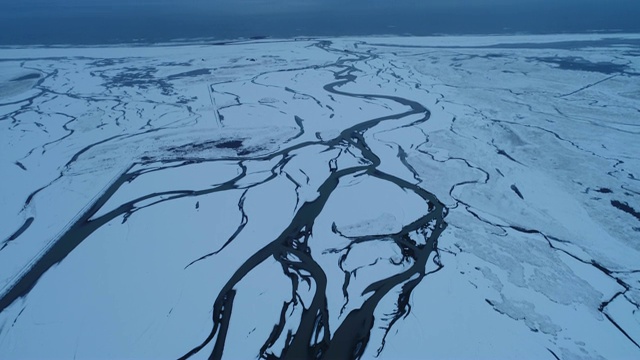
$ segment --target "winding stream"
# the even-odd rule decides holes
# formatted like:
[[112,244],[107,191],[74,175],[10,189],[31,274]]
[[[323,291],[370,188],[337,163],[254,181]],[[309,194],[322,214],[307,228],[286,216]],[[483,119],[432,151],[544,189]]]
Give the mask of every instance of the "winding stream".
[[[410,109],[402,113],[370,119],[345,129],[336,138],[298,143],[265,156],[248,156],[184,161],[180,158],[165,162],[164,166],[152,169],[135,170],[135,163],[110,185],[106,190],[30,268],[0,299],[0,313],[21,297],[26,296],[48,270],[65,259],[75,248],[101,227],[119,217],[126,221],[133,213],[166,201],[259,186],[279,177],[289,175],[284,171],[293,157],[300,156],[300,150],[314,146],[326,151],[339,151],[339,156],[356,156],[359,165],[338,167],[338,157],[323,166],[330,166],[328,175],[317,189],[318,197],[299,206],[288,226],[275,239],[256,251],[251,250],[244,261],[212,300],[213,310],[211,333],[204,339],[194,339],[194,348],[185,350],[184,359],[197,355],[208,355],[214,359],[222,358],[234,307],[234,300],[239,282],[268,259],[275,259],[291,282],[292,298],[282,305],[282,315],[260,350],[260,358],[305,359],[359,359],[369,344],[372,329],[376,321],[374,313],[384,297],[395,295],[396,310],[385,323],[385,337],[393,325],[410,311],[409,296],[427,274],[427,264],[430,258],[437,262],[437,240],[446,227],[444,219],[448,210],[434,195],[413,183],[380,169],[381,159],[368,145],[368,133],[384,122],[394,122],[394,126],[403,127],[411,126],[429,120],[430,111],[417,101],[389,95],[361,94],[341,90],[344,86],[357,81],[358,63],[375,59],[376,55],[365,52],[333,49],[330,41],[321,41],[314,45],[324,50],[341,54],[341,60],[323,67],[334,72],[335,81],[323,86],[325,91],[336,97],[348,97],[373,101],[378,100],[392,101]],[[403,270],[368,285],[362,295],[362,305],[345,315],[330,313],[327,303],[327,274],[314,257],[317,253],[313,245],[314,224],[340,183],[355,177],[366,177],[393,184],[405,192],[418,197],[424,202],[424,214],[394,233],[362,236],[343,235],[334,223],[333,232],[349,241],[349,246],[332,250],[341,256],[339,266],[345,274],[343,289],[345,304],[349,301],[347,289],[356,272],[343,269],[343,264],[355,245],[367,242],[391,241],[401,250]],[[234,178],[205,190],[193,191],[179,190],[150,194],[131,200],[99,216],[95,216],[123,184],[131,182],[144,173],[183,166],[199,162],[215,162],[234,161],[242,171]],[[268,162],[278,160],[267,179],[251,185],[245,185],[241,182],[249,175],[245,162]],[[243,208],[244,194],[237,206],[243,215],[243,220],[231,238],[217,251],[203,256],[186,267],[220,253],[242,232],[248,220]],[[311,303],[302,304],[297,293],[299,286],[305,283],[314,285],[315,290]],[[281,336],[286,336],[285,344],[278,357],[270,350]],[[296,306],[301,312],[299,318],[294,319],[283,316]],[[398,161],[411,170],[405,159],[406,153],[399,147]],[[304,134],[303,119],[296,117],[300,132],[294,139]],[[18,236],[33,222],[32,217],[14,236]],[[340,323],[332,333],[330,323],[340,319]],[[292,327],[291,321],[296,321],[295,332],[284,330]],[[211,345],[213,349],[210,354],[200,354]],[[384,345],[384,340],[378,345],[378,354]],[[75,156],[67,166],[79,157]]]

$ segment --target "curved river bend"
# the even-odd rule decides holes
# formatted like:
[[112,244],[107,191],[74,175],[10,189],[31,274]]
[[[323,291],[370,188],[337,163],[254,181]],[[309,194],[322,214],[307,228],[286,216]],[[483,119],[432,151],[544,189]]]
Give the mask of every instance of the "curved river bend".
[[[292,159],[301,156],[308,156],[308,162],[317,162],[322,153],[337,151],[339,156],[321,165],[329,168],[325,179],[315,179],[317,197],[298,206],[293,218],[277,237],[261,248],[248,250],[246,257],[213,300],[212,325],[209,337],[194,340],[194,348],[185,350],[184,359],[200,354],[216,359],[223,357],[228,330],[233,320],[232,314],[245,310],[234,307],[238,284],[269,258],[277,261],[283,273],[291,281],[291,297],[282,306],[280,320],[273,324],[259,324],[273,329],[259,350],[261,358],[304,359],[359,359],[368,346],[374,324],[385,328],[382,343],[373,345],[382,351],[386,335],[394,324],[409,313],[411,293],[427,275],[427,264],[430,259],[437,263],[437,239],[447,226],[444,220],[447,210],[434,195],[412,182],[380,169],[381,157],[369,145],[371,132],[384,123],[393,123],[393,128],[408,127],[428,120],[431,112],[417,101],[389,95],[355,93],[341,90],[358,79],[358,63],[375,60],[376,55],[367,52],[332,49],[332,42],[323,41],[314,44],[322,50],[341,54],[339,61],[321,67],[333,71],[334,81],[324,86],[324,90],[332,96],[375,102],[380,101],[393,102],[409,110],[397,114],[369,119],[343,130],[335,138],[297,143],[271,154],[254,157],[250,155],[227,158],[214,158],[186,161],[177,157],[152,170],[136,169],[136,165],[145,165],[145,161],[134,164],[115,181],[68,229],[0,299],[0,312],[20,298],[26,296],[48,270],[65,259],[76,247],[109,222],[121,217],[126,221],[133,213],[161,203],[182,198],[257,187],[286,175]],[[389,184],[424,203],[422,214],[392,233],[345,235],[334,221],[332,232],[348,241],[345,247],[326,250],[339,256],[338,266],[344,274],[342,285],[344,304],[340,313],[330,311],[327,294],[328,281],[326,272],[317,260],[323,250],[320,239],[314,236],[314,224],[341,183],[349,182],[357,178]],[[208,189],[197,191],[176,190],[150,194],[125,202],[107,212],[100,212],[103,207],[124,184],[134,182],[142,174],[194,164],[220,161],[234,162],[243,171],[232,179]],[[392,243],[401,255],[395,264],[398,270],[368,284],[361,294],[350,294],[349,284],[355,280],[357,271],[344,266],[355,247],[365,243]],[[247,185],[247,162],[272,164],[271,175],[262,181]],[[196,260],[190,265],[223,253],[247,225],[243,196],[238,206],[243,215],[242,223],[221,248]],[[376,319],[374,314],[385,297],[393,297],[396,310],[384,319]],[[314,289],[310,302],[301,302],[303,288]],[[344,313],[347,304],[355,298],[359,296],[360,306]],[[411,172],[400,146],[397,159]],[[300,132],[297,137],[305,133],[303,120],[296,117]],[[352,157],[351,166],[343,166],[341,158]],[[221,147],[237,147],[240,143],[228,142]],[[310,186],[308,180],[306,185],[296,183],[296,187]]]

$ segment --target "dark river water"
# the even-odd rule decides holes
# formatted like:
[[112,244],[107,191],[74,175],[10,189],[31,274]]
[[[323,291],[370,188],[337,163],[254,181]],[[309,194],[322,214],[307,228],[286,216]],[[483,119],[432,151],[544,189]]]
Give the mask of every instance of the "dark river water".
[[[193,339],[193,348],[185,349],[183,358],[207,355],[214,359],[221,358],[225,349],[227,333],[235,313],[245,314],[234,300],[240,283],[269,259],[276,261],[286,277],[291,279],[291,300],[283,303],[277,323],[260,324],[272,330],[259,351],[259,358],[272,358],[270,349],[285,337],[282,359],[359,359],[364,355],[376,322],[374,315],[385,297],[395,298],[395,310],[384,315],[384,334],[379,353],[393,325],[409,314],[411,294],[426,276],[429,259],[439,267],[438,239],[447,226],[445,220],[448,210],[434,195],[416,184],[384,171],[381,158],[368,143],[367,133],[382,123],[394,122],[398,128],[413,126],[430,120],[430,111],[418,101],[397,96],[348,91],[348,85],[363,76],[358,64],[375,61],[378,56],[368,51],[337,49],[329,40],[317,40],[313,46],[336,55],[337,62],[286,71],[331,71],[334,77],[321,88],[330,95],[357,100],[393,102],[403,106],[404,112],[365,120],[344,129],[332,139],[322,137],[288,146],[283,145],[305,133],[303,119],[295,116],[300,133],[285,142],[278,152],[256,156],[242,150],[243,140],[234,139],[165,149],[172,155],[164,155],[165,168],[134,170],[134,166],[161,161],[143,157],[112,183],[65,231],[0,298],[0,313],[25,298],[47,272],[59,264],[79,246],[101,228],[122,218],[122,225],[134,213],[163,202],[189,197],[194,198],[219,192],[245,190],[238,203],[243,219],[236,231],[219,250],[203,255],[187,266],[218,254],[242,232],[248,220],[244,207],[244,198],[250,188],[262,185],[288,172],[282,170],[304,150],[339,151],[339,156],[329,161],[326,176],[320,179],[316,200],[304,202],[276,238],[261,247],[247,251],[247,257],[237,268],[212,300],[212,321],[210,333],[202,339]],[[0,45],[146,43],[185,40],[255,37],[334,36],[388,34],[405,35],[609,32],[640,32],[639,6],[623,0],[608,0],[609,7],[599,0],[585,1],[580,7],[568,0],[480,0],[422,1],[396,0],[391,7],[390,2],[357,0],[349,1],[284,0],[280,2],[259,0],[214,1],[186,0],[179,6],[169,0],[139,0],[132,5],[120,0],[24,0],[18,3],[0,0]],[[342,249],[333,249],[327,252],[342,253],[338,264],[345,276],[341,287],[345,302],[339,316],[329,312],[327,269],[322,269],[320,239],[313,237],[313,229],[339,184],[356,177],[366,177],[384,182],[418,198],[425,204],[422,215],[395,233],[354,236],[343,235],[334,221],[331,232],[350,242]],[[145,195],[127,202],[101,215],[97,215],[122,185],[150,172],[221,160],[236,162],[242,172],[235,178],[203,190],[173,190]],[[390,262],[400,269],[369,284],[362,293],[362,305],[341,316],[349,299],[349,285],[358,271],[341,268],[353,247],[366,242],[394,243],[402,259]],[[627,71],[626,65],[589,62],[580,58],[536,58],[564,69],[579,69],[614,75]],[[271,169],[271,176],[256,184],[246,186],[247,161],[268,163],[281,158]],[[183,154],[208,146],[237,150],[237,157],[193,160]],[[113,140],[149,134],[163,128],[142,129],[138,133],[114,135],[82,148],[64,165],[67,169],[90,149]],[[115,76],[106,81],[106,90],[112,82],[142,88],[152,73],[144,69],[131,75]],[[297,318],[284,316],[302,299],[299,288],[313,284],[315,291]],[[0,250],[23,235],[38,218],[30,217],[14,233]],[[625,202],[611,201],[611,205],[637,218],[640,214]],[[172,78],[209,75],[209,68],[173,74]],[[408,163],[403,149],[398,145],[397,159],[421,182],[417,174]],[[41,80],[40,75],[28,74],[11,81]],[[512,226],[513,230],[546,236],[538,231]],[[42,191],[44,186],[28,196],[24,208]],[[353,156],[354,162],[337,163],[341,156]],[[331,334],[330,318],[341,321]],[[525,198],[516,185],[510,185],[519,198]],[[310,152],[309,163],[322,158]],[[497,153],[516,161],[501,149]],[[163,79],[157,81],[160,87],[169,83]],[[22,170],[27,171],[23,163],[15,162]]]
[[512,1],[498,0],[441,0],[423,1],[401,0],[392,1],[368,0],[339,1],[335,0],[235,0],[186,0],[182,1],[160,0],[143,0],[128,2],[121,0],[0,0],[0,45],[149,43],[164,42],[180,39],[230,39],[254,37],[272,37],[374,35],[390,34],[399,35],[551,33],[618,32],[640,32],[640,0],[592,0],[588,1],[568,0],[516,0]]
[[[338,61],[321,66],[333,74],[333,80],[322,87],[331,96],[394,102],[403,106],[403,112],[364,120],[343,130],[333,138],[299,142],[270,154],[255,156],[241,151],[242,141],[226,141],[212,144],[194,144],[168,149],[177,158],[163,161],[173,170],[188,164],[222,160],[218,158],[192,160],[183,155],[199,145],[236,149],[239,157],[224,160],[237,161],[242,173],[222,184],[198,191],[173,190],[150,194],[124,203],[103,215],[95,216],[123,184],[131,182],[148,171],[161,171],[161,167],[133,171],[134,164],[110,185],[89,207],[6,293],[0,295],[0,313],[27,295],[49,270],[59,264],[96,231],[118,218],[123,217],[122,224],[135,212],[166,201],[243,189],[242,181],[249,174],[245,161],[270,163],[273,159],[280,159],[271,170],[272,176],[245,189],[265,184],[287,172],[283,170],[295,156],[303,156],[300,150],[317,148],[322,152],[339,150],[338,156],[329,162],[328,173],[317,188],[318,197],[301,205],[288,225],[279,236],[265,246],[248,251],[247,257],[219,291],[213,303],[213,322],[210,335],[204,339],[194,339],[194,348],[185,350],[184,359],[207,352],[208,345],[213,343],[212,359],[222,358],[233,313],[244,312],[233,308],[235,295],[240,283],[269,258],[279,262],[285,276],[292,280],[292,292],[297,294],[302,284],[314,284],[315,291],[311,300],[302,311],[299,319],[285,319],[285,314],[299,304],[300,295],[283,304],[279,323],[266,325],[273,330],[259,352],[261,358],[275,358],[269,353],[279,338],[285,335],[288,339],[282,351],[282,359],[360,359],[367,347],[375,321],[374,314],[385,297],[396,297],[397,310],[385,315],[384,338],[390,331],[392,325],[409,313],[411,293],[428,274],[427,263],[437,251],[437,240],[447,225],[444,220],[449,210],[434,195],[418,185],[380,169],[382,160],[369,145],[366,133],[382,123],[394,122],[399,127],[408,127],[429,121],[431,112],[417,101],[392,95],[347,92],[343,87],[356,81],[360,72],[358,64],[376,60],[377,55],[362,51],[335,49],[331,41],[319,41],[312,46],[339,55]],[[397,268],[386,277],[373,281],[361,294],[366,297],[360,307],[346,314],[332,335],[328,318],[338,316],[329,313],[327,269],[320,266],[322,239],[313,237],[313,229],[325,206],[340,184],[355,177],[367,177],[396,186],[404,192],[412,194],[424,203],[423,214],[393,234],[343,235],[334,221],[331,231],[349,241],[345,248],[328,251],[342,254],[340,264],[347,260],[352,249],[363,243],[395,243],[401,258],[392,262]],[[187,266],[215,255],[231,243],[249,221],[244,213],[244,194],[238,204],[244,219],[232,237],[216,252],[205,254]],[[342,289],[346,305],[350,300],[348,285],[356,280],[357,269],[376,265],[377,259],[373,264],[346,271]],[[93,147],[117,138],[141,134],[120,134],[87,146],[72,157],[67,166],[73,164],[84,153]],[[30,218],[8,241],[15,241],[36,220]],[[358,160],[355,165],[344,166],[338,159],[353,156]],[[406,160],[406,153],[399,146],[398,159],[412,171]],[[287,333],[287,325],[297,320],[296,334]],[[296,118],[301,131],[291,141],[304,134],[303,119]],[[314,65],[293,71],[313,71],[321,68]],[[27,198],[25,206],[40,192],[42,187]],[[307,159],[311,163],[322,156],[316,153]],[[161,199],[142,206],[137,205],[149,199]],[[186,72],[181,76],[193,76],[204,72]],[[152,133],[159,129],[146,129],[141,133]],[[439,260],[433,259],[434,264],[439,265]],[[302,95],[289,88],[293,94]]]

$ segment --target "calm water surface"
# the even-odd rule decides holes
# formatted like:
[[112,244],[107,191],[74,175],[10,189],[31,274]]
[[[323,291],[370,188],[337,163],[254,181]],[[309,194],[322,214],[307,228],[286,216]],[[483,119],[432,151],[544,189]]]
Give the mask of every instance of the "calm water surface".
[[135,1],[113,0],[0,0],[0,45],[145,43],[164,42],[179,39],[230,39],[259,36],[277,37],[316,36],[373,35],[389,34],[404,35],[530,33],[637,32],[640,28],[640,1],[634,0],[434,0],[413,1],[409,0],[270,0],[141,0]]

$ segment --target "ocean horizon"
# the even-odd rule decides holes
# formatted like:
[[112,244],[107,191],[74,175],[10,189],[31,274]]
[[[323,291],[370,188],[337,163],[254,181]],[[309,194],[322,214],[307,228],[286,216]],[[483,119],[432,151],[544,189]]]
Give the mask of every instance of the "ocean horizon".
[[[263,1],[248,1],[233,3],[192,0],[179,5],[160,0],[149,0],[130,4],[125,2],[97,0],[83,2],[76,0],[43,2],[39,0],[28,0],[18,3],[0,0],[0,46],[38,45],[85,45],[135,43],[158,43],[201,39],[216,40],[263,37],[271,38],[320,37],[387,35],[416,36],[453,35],[538,34],[571,33],[623,33],[640,32],[640,4],[622,0],[613,0],[603,7],[601,1],[593,1],[576,6],[575,1],[553,2],[549,1],[512,3],[491,0],[497,4],[480,6],[472,5],[462,6],[458,3],[474,3],[467,0],[460,0],[448,5],[438,1],[427,3],[403,1],[390,5],[384,2],[373,1],[364,6],[362,1],[355,1],[344,4],[331,0],[325,2],[303,1],[295,7],[291,1],[283,1],[280,7],[274,7]],[[246,2],[248,9],[240,9]]]

